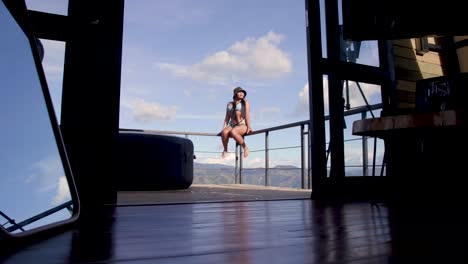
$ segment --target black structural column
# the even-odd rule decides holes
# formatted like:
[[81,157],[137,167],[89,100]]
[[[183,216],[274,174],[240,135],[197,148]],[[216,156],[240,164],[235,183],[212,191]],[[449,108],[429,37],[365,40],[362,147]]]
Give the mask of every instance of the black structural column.
[[307,25],[306,29],[307,37],[308,65],[309,91],[309,108],[310,122],[309,137],[311,141],[310,152],[311,166],[312,198],[320,197],[323,192],[324,184],[327,176],[326,167],[325,129],[324,101],[323,90],[323,80],[322,49],[320,14],[320,6],[318,0],[305,0]]
[[62,101],[61,126],[73,173],[76,180],[84,214],[92,212],[106,204],[116,203],[116,193],[113,160],[113,151],[118,134],[119,122],[119,112],[123,18],[124,0],[105,1],[85,0],[69,0],[68,18],[71,25],[66,44]]
[[[330,138],[329,142],[330,146],[331,160],[330,177],[333,182],[339,182],[343,179],[345,174],[344,169],[344,137],[343,133],[344,115],[343,92],[342,79],[341,81],[339,71],[343,69],[338,67],[331,70],[328,75],[329,91],[330,130]],[[338,0],[331,0],[329,1],[325,1],[327,41],[327,58],[332,64],[336,64],[338,65],[341,59],[341,52],[340,43],[341,39],[339,26],[338,11]]]

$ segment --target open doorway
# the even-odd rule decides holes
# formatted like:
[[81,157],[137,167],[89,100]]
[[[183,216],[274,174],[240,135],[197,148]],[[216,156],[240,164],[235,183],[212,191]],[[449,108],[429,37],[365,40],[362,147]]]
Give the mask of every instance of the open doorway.
[[[158,133],[178,132],[174,136],[188,137],[194,144],[194,174],[192,187],[214,185],[213,189],[222,185],[225,189],[216,192],[224,193],[240,180],[236,178],[235,142],[230,139],[227,157],[221,158],[222,146],[220,137],[215,135],[221,131],[227,102],[231,100],[233,88],[240,86],[249,92],[247,98],[251,104],[251,121],[254,132],[274,127],[308,120],[308,94],[303,92],[307,84],[307,63],[305,5],[303,0],[285,1],[180,1],[149,1],[129,1],[125,3],[120,114],[120,129],[136,129]],[[265,145],[265,132],[246,137],[251,154],[242,161],[242,184],[251,190],[252,186],[265,187],[266,183],[270,189],[304,192],[303,198],[310,198],[309,179],[303,180],[303,171],[308,169],[301,164],[301,125],[268,133],[268,146]]]

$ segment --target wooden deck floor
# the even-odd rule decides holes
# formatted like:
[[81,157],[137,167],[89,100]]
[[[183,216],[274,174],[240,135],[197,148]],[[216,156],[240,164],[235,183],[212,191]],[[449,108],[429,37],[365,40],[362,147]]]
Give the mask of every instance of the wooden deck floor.
[[31,245],[1,260],[5,264],[38,263],[140,263],[204,264],[235,263],[243,264],[266,263],[351,263],[355,264],[366,263],[467,263],[466,247],[466,219],[454,218],[453,211],[426,207],[418,209],[413,206],[403,209],[394,208],[387,205],[364,202],[322,202],[309,199],[210,203],[194,203],[163,205],[121,206],[111,207],[105,217],[89,219],[81,222],[76,228],[36,244]]
[[244,201],[278,200],[293,199],[310,199],[312,190],[280,187],[268,187],[256,185],[240,184],[192,184],[189,189],[162,191],[122,191],[118,192],[117,205],[133,205],[156,204],[200,203],[205,202],[221,202]]

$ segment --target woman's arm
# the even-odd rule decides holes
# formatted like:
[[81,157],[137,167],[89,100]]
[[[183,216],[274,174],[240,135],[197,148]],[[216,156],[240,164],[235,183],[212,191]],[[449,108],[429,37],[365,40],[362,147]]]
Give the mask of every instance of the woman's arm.
[[250,116],[250,103],[246,100],[244,100],[245,104],[245,118],[247,129],[246,135],[247,134],[253,131],[251,127]]
[[232,104],[230,103],[228,103],[226,107],[226,112],[224,120],[223,129],[226,128],[230,119],[230,109],[232,109]]

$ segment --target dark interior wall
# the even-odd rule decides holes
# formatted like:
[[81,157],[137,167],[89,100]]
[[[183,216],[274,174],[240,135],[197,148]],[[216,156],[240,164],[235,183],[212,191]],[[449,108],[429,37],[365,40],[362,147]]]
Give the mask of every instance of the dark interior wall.
[[89,209],[116,201],[115,180],[113,176],[113,155],[119,127],[119,110],[123,23],[123,16],[124,0],[104,1],[82,0],[69,0],[68,18],[70,25],[68,37],[66,44],[61,115],[61,126],[74,176],[76,180],[84,214]]
[[402,39],[418,37],[422,37],[430,35],[447,36],[454,36],[468,35],[466,13],[462,3],[458,1],[450,1],[429,3],[423,0],[414,0],[410,2],[405,0],[362,0],[358,1],[348,0],[342,0],[344,35],[346,39],[363,40],[386,39]]

